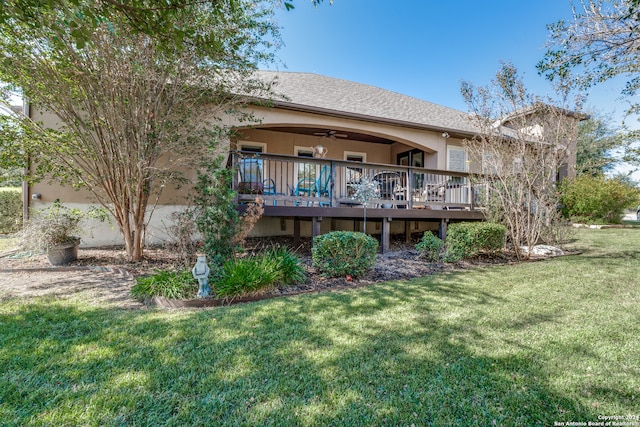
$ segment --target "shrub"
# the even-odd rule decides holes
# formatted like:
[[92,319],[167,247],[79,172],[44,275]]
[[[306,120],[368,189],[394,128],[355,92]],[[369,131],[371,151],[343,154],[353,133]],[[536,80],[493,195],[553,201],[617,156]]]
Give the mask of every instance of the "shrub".
[[305,280],[306,273],[305,268],[298,257],[286,248],[281,247],[277,249],[272,249],[267,252],[266,256],[275,258],[277,265],[277,269],[280,274],[279,282],[284,285],[289,285],[301,282]]
[[287,285],[303,281],[305,277],[305,269],[299,259],[285,248],[267,250],[264,254],[228,261],[223,265],[221,276],[214,287],[215,295],[221,298],[230,299],[238,297],[258,294],[274,288],[280,284]]
[[483,251],[496,251],[502,249],[505,241],[506,229],[505,225],[485,222],[464,222],[451,224],[448,228],[446,246],[447,248],[444,257],[446,262],[454,262],[464,258],[472,257]]
[[619,223],[625,208],[634,206],[638,203],[639,197],[638,189],[616,179],[583,175],[571,180],[564,180],[560,186],[562,210],[564,216],[576,221],[591,223],[599,222],[612,223]]
[[195,220],[195,209],[188,208],[184,210],[173,212],[169,215],[169,222],[165,226],[165,231],[169,238],[169,243],[177,254],[182,265],[187,266],[193,262],[193,256],[197,251],[199,243],[195,238],[197,232]]
[[107,211],[103,208],[92,207],[86,211],[76,208],[70,208],[61,204],[57,198],[54,203],[46,208],[39,210],[32,210],[30,219],[28,223],[21,233],[22,242],[24,247],[30,249],[46,251],[55,246],[80,240],[78,235],[84,232],[83,221],[93,218],[102,221],[109,220]]
[[141,277],[137,278],[135,284],[132,288],[131,293],[133,297],[138,298],[152,297],[156,296],[174,299],[181,299],[192,298],[197,294],[198,288],[198,282],[194,279],[190,270],[172,271],[165,271],[157,270],[157,272],[149,276]]
[[420,252],[423,257],[432,262],[436,262],[440,261],[442,255],[445,247],[445,244],[443,240],[436,236],[432,232],[428,231],[424,233],[424,234],[420,242],[416,245],[416,249]]
[[355,277],[361,276],[371,269],[375,263],[378,244],[377,240],[363,233],[357,232],[335,231],[322,235],[316,236],[313,243],[312,254],[313,265],[325,276],[330,277],[337,277],[349,275]]
[[0,189],[0,234],[8,234],[16,232],[20,229],[23,215],[22,214],[22,194],[20,189],[9,188],[5,189]]

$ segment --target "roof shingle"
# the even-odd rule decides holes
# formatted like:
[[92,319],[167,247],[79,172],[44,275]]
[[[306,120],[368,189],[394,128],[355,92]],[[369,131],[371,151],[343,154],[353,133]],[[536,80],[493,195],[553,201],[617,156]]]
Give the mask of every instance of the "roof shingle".
[[390,121],[423,128],[453,132],[475,133],[468,113],[439,105],[416,98],[365,84],[309,73],[292,72],[258,71],[258,77],[268,81],[276,80],[275,92],[287,98],[283,101],[276,101],[276,105],[287,106],[294,109],[297,107],[331,111],[338,115],[361,116],[380,121]]

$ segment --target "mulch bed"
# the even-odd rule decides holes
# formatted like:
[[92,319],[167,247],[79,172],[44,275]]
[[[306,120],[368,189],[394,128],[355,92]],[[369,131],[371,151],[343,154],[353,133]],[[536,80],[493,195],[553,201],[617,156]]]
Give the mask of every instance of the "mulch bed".
[[[286,287],[279,287],[268,293],[253,297],[235,300],[234,302],[242,302],[281,296],[358,287],[376,283],[394,280],[406,280],[430,275],[447,270],[460,269],[493,264],[508,264],[516,261],[514,257],[505,254],[480,257],[455,264],[430,263],[421,258],[415,247],[416,242],[406,243],[403,238],[392,239],[390,252],[379,254],[376,264],[366,275],[350,280],[346,277],[326,278],[320,275],[312,265],[311,256],[311,239],[302,239],[299,245],[293,245],[293,237],[250,238],[246,243],[247,254],[257,253],[272,246],[285,246],[290,248],[300,257],[306,268],[307,276],[305,282]],[[66,269],[81,269],[89,267],[101,267],[129,272],[133,277],[155,273],[156,270],[184,268],[185,264],[181,259],[178,251],[170,247],[154,247],[145,249],[145,258],[142,262],[132,263],[126,261],[126,255],[122,247],[80,248],[77,261],[62,268]],[[52,269],[44,255],[14,258],[8,257],[0,258],[0,270],[47,270]],[[220,305],[219,300],[196,300],[189,306]],[[174,308],[176,303],[156,298],[154,304]]]

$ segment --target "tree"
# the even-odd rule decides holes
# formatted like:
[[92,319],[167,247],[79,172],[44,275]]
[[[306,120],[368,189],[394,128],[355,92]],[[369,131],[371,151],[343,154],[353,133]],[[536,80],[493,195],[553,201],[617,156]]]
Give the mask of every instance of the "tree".
[[[22,2],[5,2],[0,17],[0,79],[22,90],[25,96],[37,106],[58,116],[62,126],[57,130],[45,129],[25,119],[22,123],[22,150],[36,162],[35,176],[49,174],[65,183],[85,187],[114,217],[124,240],[130,260],[140,260],[143,255],[145,226],[149,218],[148,208],[169,182],[179,180],[181,167],[191,167],[208,154],[208,142],[225,140],[227,127],[220,120],[229,114],[239,120],[250,120],[241,110],[250,96],[267,96],[270,88],[251,77],[257,64],[272,59],[271,49],[278,40],[278,30],[271,21],[273,2],[242,0],[197,1],[170,8],[179,2],[169,2],[158,28],[139,27],[129,8],[139,6],[146,16],[157,16],[152,2],[137,0],[128,2],[67,0],[26,0]],[[171,42],[155,33],[165,25],[172,25]]]
[[[640,90],[640,7],[640,0],[582,0],[579,7],[572,3],[573,21],[569,23],[562,21],[549,25],[550,36],[548,44],[549,48],[538,66],[539,71],[545,74],[549,80],[565,79],[573,79],[576,87],[586,89],[592,86],[620,76],[628,79],[622,94],[630,100],[630,107],[627,112],[628,116],[640,113],[640,103],[634,101]],[[626,144],[623,160],[636,165],[640,163],[640,150],[636,145]],[[626,141],[637,140],[640,136],[640,131],[634,130],[622,136]]]
[[486,214],[489,221],[504,224],[507,228],[507,238],[519,257],[527,257],[533,247],[541,240],[552,241],[559,225],[558,196],[556,185],[557,173],[562,169],[575,145],[577,121],[582,117],[565,107],[553,106],[551,102],[532,95],[527,92],[515,68],[505,63],[489,86],[477,87],[467,82],[462,83],[462,93],[471,113],[473,122],[478,131],[476,137],[465,142],[472,168],[477,174],[478,184],[485,183],[485,196]]
[[[77,12],[72,15],[67,14],[61,23],[71,28],[70,35],[80,49],[91,37],[92,33],[106,21],[123,20],[132,31],[149,36],[171,45],[181,45],[184,39],[199,39],[203,46],[216,42],[216,34],[202,33],[192,26],[183,24],[182,18],[185,12],[193,11],[195,7],[211,7],[216,8],[222,5],[227,5],[233,8],[243,7],[243,0],[165,0],[161,2],[146,0],[96,0],[92,1],[76,0],[16,0],[0,2],[0,25],[12,22],[16,19],[37,26],[37,15],[59,11],[70,6]],[[293,0],[272,0],[273,5],[281,4],[288,10],[294,9]],[[324,0],[310,0],[314,6],[318,6]]]
[[581,8],[572,3],[573,19],[571,23],[560,21],[548,26],[550,33],[549,48],[544,58],[538,65],[539,70],[551,80],[568,77],[573,69],[579,71],[577,82],[583,89],[621,75],[630,78],[624,90],[625,95],[635,95],[640,88],[640,51],[637,47],[640,43],[640,11],[638,7],[640,1],[618,0],[609,1],[603,0],[586,0],[580,2]]
[[615,155],[621,155],[630,142],[628,133],[612,128],[611,121],[609,118],[601,115],[591,115],[590,118],[579,123],[578,127],[577,142],[577,153],[576,172],[578,175],[587,174],[595,177],[613,171],[614,167],[622,160]]

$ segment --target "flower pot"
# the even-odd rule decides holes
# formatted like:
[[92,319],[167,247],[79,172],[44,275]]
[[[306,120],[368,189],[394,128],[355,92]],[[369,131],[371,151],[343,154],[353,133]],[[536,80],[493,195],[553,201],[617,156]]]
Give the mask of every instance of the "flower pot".
[[50,264],[55,266],[62,265],[72,262],[77,260],[78,248],[80,240],[70,241],[70,242],[58,245],[52,247],[47,250],[47,256]]

